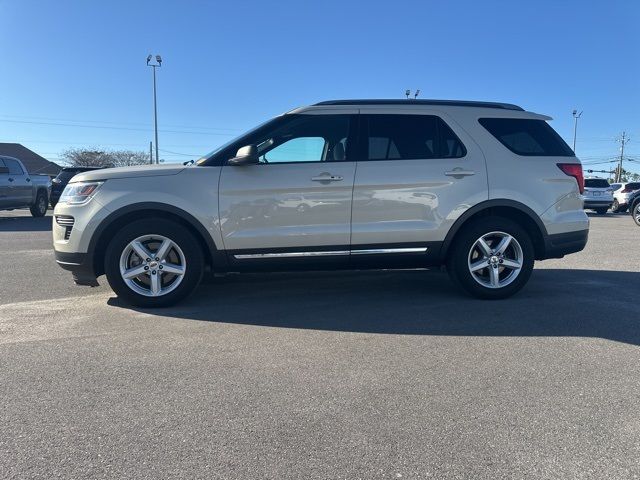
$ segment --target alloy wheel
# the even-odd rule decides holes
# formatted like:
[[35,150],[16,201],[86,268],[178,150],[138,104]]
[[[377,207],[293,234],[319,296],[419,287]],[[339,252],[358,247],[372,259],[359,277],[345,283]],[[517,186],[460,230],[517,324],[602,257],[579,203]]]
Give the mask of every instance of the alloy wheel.
[[124,282],[130,289],[139,294],[150,297],[157,297],[165,295],[175,290],[184,278],[187,269],[185,255],[177,244],[165,236],[153,234],[138,237],[127,244],[120,257],[120,273]]
[[485,287],[495,289],[502,288],[513,282],[522,270],[524,259],[523,250],[516,238],[506,232],[495,231],[483,235],[474,242],[469,252],[468,259],[468,268],[475,281]]

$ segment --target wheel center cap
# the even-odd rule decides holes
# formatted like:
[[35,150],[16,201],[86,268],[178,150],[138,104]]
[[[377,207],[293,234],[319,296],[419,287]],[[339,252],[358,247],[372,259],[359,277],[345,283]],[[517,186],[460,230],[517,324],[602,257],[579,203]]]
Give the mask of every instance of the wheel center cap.
[[499,262],[499,258],[498,257],[494,255],[489,258],[489,262],[492,264],[497,264]]
[[153,261],[149,263],[149,267],[153,269],[154,269],[158,267],[158,263],[157,261]]

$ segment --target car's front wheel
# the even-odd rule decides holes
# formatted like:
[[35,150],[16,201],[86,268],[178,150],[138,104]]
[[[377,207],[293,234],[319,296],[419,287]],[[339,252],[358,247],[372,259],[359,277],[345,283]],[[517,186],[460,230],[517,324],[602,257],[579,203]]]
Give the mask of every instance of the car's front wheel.
[[617,199],[615,199],[611,207],[612,214],[613,213],[619,213],[620,211],[620,205]]
[[116,234],[108,246],[105,257],[105,271],[109,284],[119,298],[132,305],[146,307],[165,307],[175,304],[191,293],[200,282],[203,272],[203,253],[196,239],[183,226],[171,221],[160,219],[147,219],[127,225]]
[[596,213],[602,215],[607,213],[608,209],[607,207],[602,207],[604,208],[596,208],[594,209]]
[[527,282],[532,272],[534,263],[534,250],[532,242],[528,234],[521,226],[509,219],[497,217],[485,217],[477,220],[463,229],[456,238],[447,263],[447,269],[454,283],[475,297],[486,299],[499,299],[508,297],[519,291]]

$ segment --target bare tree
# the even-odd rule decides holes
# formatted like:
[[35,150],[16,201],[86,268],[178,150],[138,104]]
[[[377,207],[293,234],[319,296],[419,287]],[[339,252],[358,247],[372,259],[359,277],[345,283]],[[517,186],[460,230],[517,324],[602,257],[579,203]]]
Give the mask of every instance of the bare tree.
[[107,167],[114,167],[140,165],[150,163],[148,154],[144,152],[124,150],[109,151],[98,149],[71,148],[62,153],[65,162],[72,166]]

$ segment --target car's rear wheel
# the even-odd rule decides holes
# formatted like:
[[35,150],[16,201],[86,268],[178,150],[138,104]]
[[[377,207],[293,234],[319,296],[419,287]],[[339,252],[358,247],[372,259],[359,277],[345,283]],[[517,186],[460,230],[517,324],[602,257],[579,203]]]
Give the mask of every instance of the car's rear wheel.
[[632,216],[636,225],[640,226],[640,202],[636,202],[635,206],[633,207]]
[[600,208],[595,208],[594,211],[598,214],[602,215],[607,213],[608,209],[607,207],[604,207]]
[[612,214],[613,213],[619,213],[620,211],[620,207],[619,203],[617,199],[615,199],[611,207]]
[[528,234],[520,225],[506,218],[490,217],[479,219],[466,227],[457,235],[447,263],[447,269],[454,283],[475,297],[486,299],[499,299],[508,297],[519,291],[527,282],[533,269],[535,255],[532,242]]
[[30,207],[30,211],[33,217],[42,217],[46,214],[47,210],[47,194],[43,191],[37,192],[37,194],[35,203]]
[[174,222],[161,219],[150,219],[129,224],[118,232],[108,246],[105,257],[105,272],[110,285],[119,298],[133,305],[145,307],[165,307],[175,304],[190,294],[200,282],[203,272],[203,253],[196,239],[183,227]]

